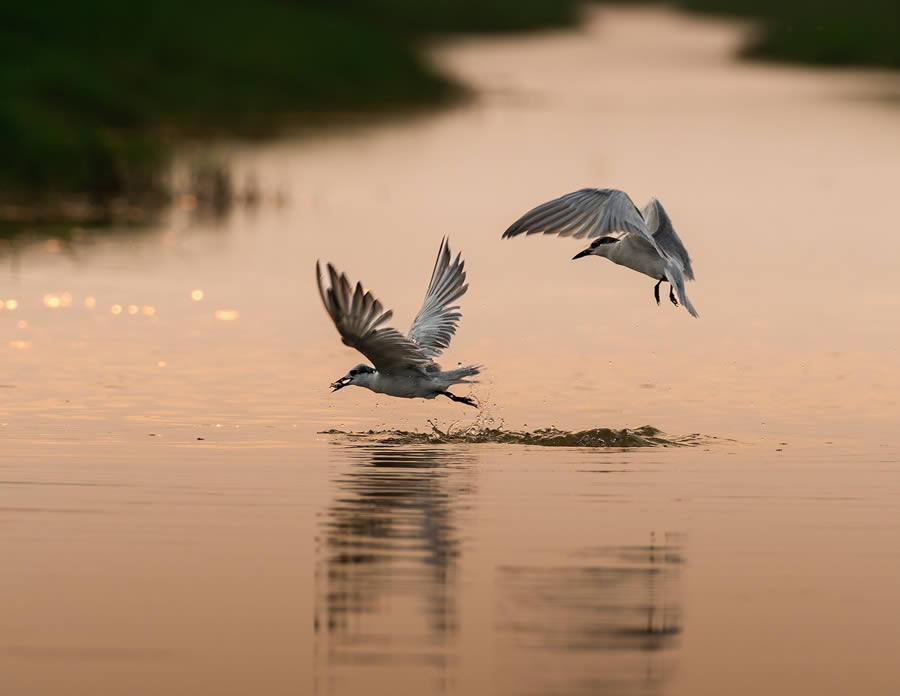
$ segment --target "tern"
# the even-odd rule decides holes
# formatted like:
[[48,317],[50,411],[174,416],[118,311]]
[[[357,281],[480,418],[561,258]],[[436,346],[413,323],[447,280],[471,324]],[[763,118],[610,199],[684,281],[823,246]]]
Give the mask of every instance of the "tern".
[[[689,256],[661,203],[654,197],[640,211],[625,192],[614,189],[585,188],[565,195],[538,206],[523,215],[502,234],[503,238],[542,233],[577,238],[594,238],[589,247],[574,256],[573,260],[592,255],[605,257],[614,262],[649,276],[657,281],[653,291],[656,302],[660,304],[659,287],[664,280],[670,283],[669,299],[677,307],[679,299],[693,317],[699,316],[684,291],[684,277],[692,281],[694,277]],[[677,301],[673,289],[678,295]]]
[[361,363],[330,385],[333,392],[352,384],[395,397],[434,399],[438,394],[477,408],[478,404],[473,399],[452,394],[448,389],[451,385],[474,383],[464,378],[479,374],[480,366],[467,366],[444,372],[434,360],[449,345],[461,315],[459,307],[449,305],[464,295],[468,288],[461,253],[452,262],[448,240],[443,238],[422,307],[413,321],[407,337],[393,328],[381,326],[393,316],[392,310],[384,312],[382,304],[358,282],[353,291],[345,274],[339,274],[331,264],[326,264],[330,287],[324,288],[319,261],[316,265],[317,282],[322,300],[344,343],[365,355],[375,367]]

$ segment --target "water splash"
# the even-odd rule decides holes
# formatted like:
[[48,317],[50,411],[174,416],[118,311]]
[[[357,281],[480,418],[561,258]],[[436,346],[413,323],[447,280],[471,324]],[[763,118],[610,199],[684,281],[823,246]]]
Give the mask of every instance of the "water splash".
[[486,443],[560,447],[615,448],[696,446],[704,443],[699,434],[677,437],[668,436],[655,427],[647,425],[632,429],[616,429],[601,427],[577,431],[561,430],[554,426],[529,431],[504,429],[502,424],[487,423],[477,420],[468,426],[458,427],[454,422],[442,430],[437,423],[428,420],[431,431],[381,430],[372,430],[357,432],[330,429],[319,433],[359,441],[375,442],[386,444],[475,444]]

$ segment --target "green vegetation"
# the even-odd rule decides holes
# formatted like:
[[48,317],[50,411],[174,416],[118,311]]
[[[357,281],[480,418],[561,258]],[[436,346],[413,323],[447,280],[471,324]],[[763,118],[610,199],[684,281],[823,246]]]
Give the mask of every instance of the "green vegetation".
[[318,0],[318,5],[331,8],[347,16],[363,17],[369,24],[379,26],[380,31],[414,35],[456,32],[491,32],[524,31],[572,24],[576,19],[576,11],[582,0]]
[[900,68],[900,1],[892,0],[677,0],[677,5],[689,10],[714,14],[761,19],[763,31],[743,50],[743,56],[833,66],[859,65]]
[[[578,0],[235,0],[159,0],[131,3],[120,0],[23,0],[0,5],[0,202],[31,197],[35,202],[56,194],[89,193],[97,199],[140,196],[161,188],[157,178],[171,144],[180,138],[216,134],[263,135],[275,133],[280,126],[335,112],[364,112],[441,101],[458,90],[424,64],[416,47],[420,37],[447,32],[519,31],[573,23]],[[749,55],[831,64],[900,65],[900,4],[895,0],[700,0],[679,0],[685,9],[762,18],[766,30],[748,50]]]
[[374,110],[399,105],[432,102],[453,93],[453,86],[425,66],[414,47],[414,38],[422,32],[446,28],[471,30],[520,29],[565,21],[575,2],[437,0],[419,3],[412,0],[267,0],[227,2],[208,0],[158,0],[132,3],[119,0],[42,0],[0,4],[0,189],[9,192],[90,192],[98,196],[127,195],[151,190],[169,142],[178,137],[208,133],[267,134],[288,118],[330,110]]

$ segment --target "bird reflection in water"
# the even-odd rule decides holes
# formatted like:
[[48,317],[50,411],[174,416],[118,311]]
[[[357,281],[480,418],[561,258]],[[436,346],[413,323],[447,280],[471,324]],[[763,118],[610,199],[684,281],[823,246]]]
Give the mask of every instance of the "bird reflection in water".
[[404,687],[408,693],[432,693],[446,690],[451,679],[453,647],[457,629],[456,583],[460,544],[454,519],[461,502],[467,497],[475,456],[457,448],[376,445],[342,449],[352,459],[348,467],[344,462],[332,482],[335,488],[331,504],[321,521],[317,554],[315,620],[317,665],[315,682],[319,693],[378,693],[396,687],[398,669],[402,670]]
[[682,630],[681,606],[678,596],[680,567],[683,561],[681,547],[676,543],[680,535],[668,534],[663,544],[658,544],[654,534],[649,545],[615,546],[590,549],[578,554],[576,562],[551,566],[503,567],[499,569],[500,624],[506,672],[525,675],[527,679],[516,692],[587,694],[601,693],[634,694],[659,694],[675,666],[673,649]]

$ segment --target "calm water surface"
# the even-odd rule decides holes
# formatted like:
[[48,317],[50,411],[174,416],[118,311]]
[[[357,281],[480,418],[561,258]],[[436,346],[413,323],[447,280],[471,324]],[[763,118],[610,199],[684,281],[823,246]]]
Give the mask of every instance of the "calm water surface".
[[[899,236],[892,230],[891,208],[900,174],[900,128],[892,76],[735,64],[736,28],[659,11],[594,12],[583,30],[523,38],[461,41],[439,48],[434,58],[479,91],[475,103],[439,114],[254,149],[224,148],[239,183],[251,176],[286,200],[207,217],[180,205],[138,236],[84,233],[75,240],[8,246],[0,257],[0,351],[0,558],[0,685],[9,694],[596,694],[897,694],[900,510]],[[314,259],[330,260],[371,287],[404,327],[416,312],[442,235],[466,255],[470,283],[460,330],[443,362],[484,363],[481,421],[517,428],[659,427],[670,433],[708,435],[701,447],[608,451],[500,446],[391,446],[317,434],[324,429],[406,428],[471,424],[476,412],[457,403],[387,400],[362,390],[327,391],[360,358],[339,342],[314,290]],[[664,202],[694,259],[698,280],[687,289],[702,318],[652,301],[652,281],[601,260],[568,261],[581,243],[543,237],[500,242],[499,235],[521,212],[548,198],[586,185],[613,186]]]

